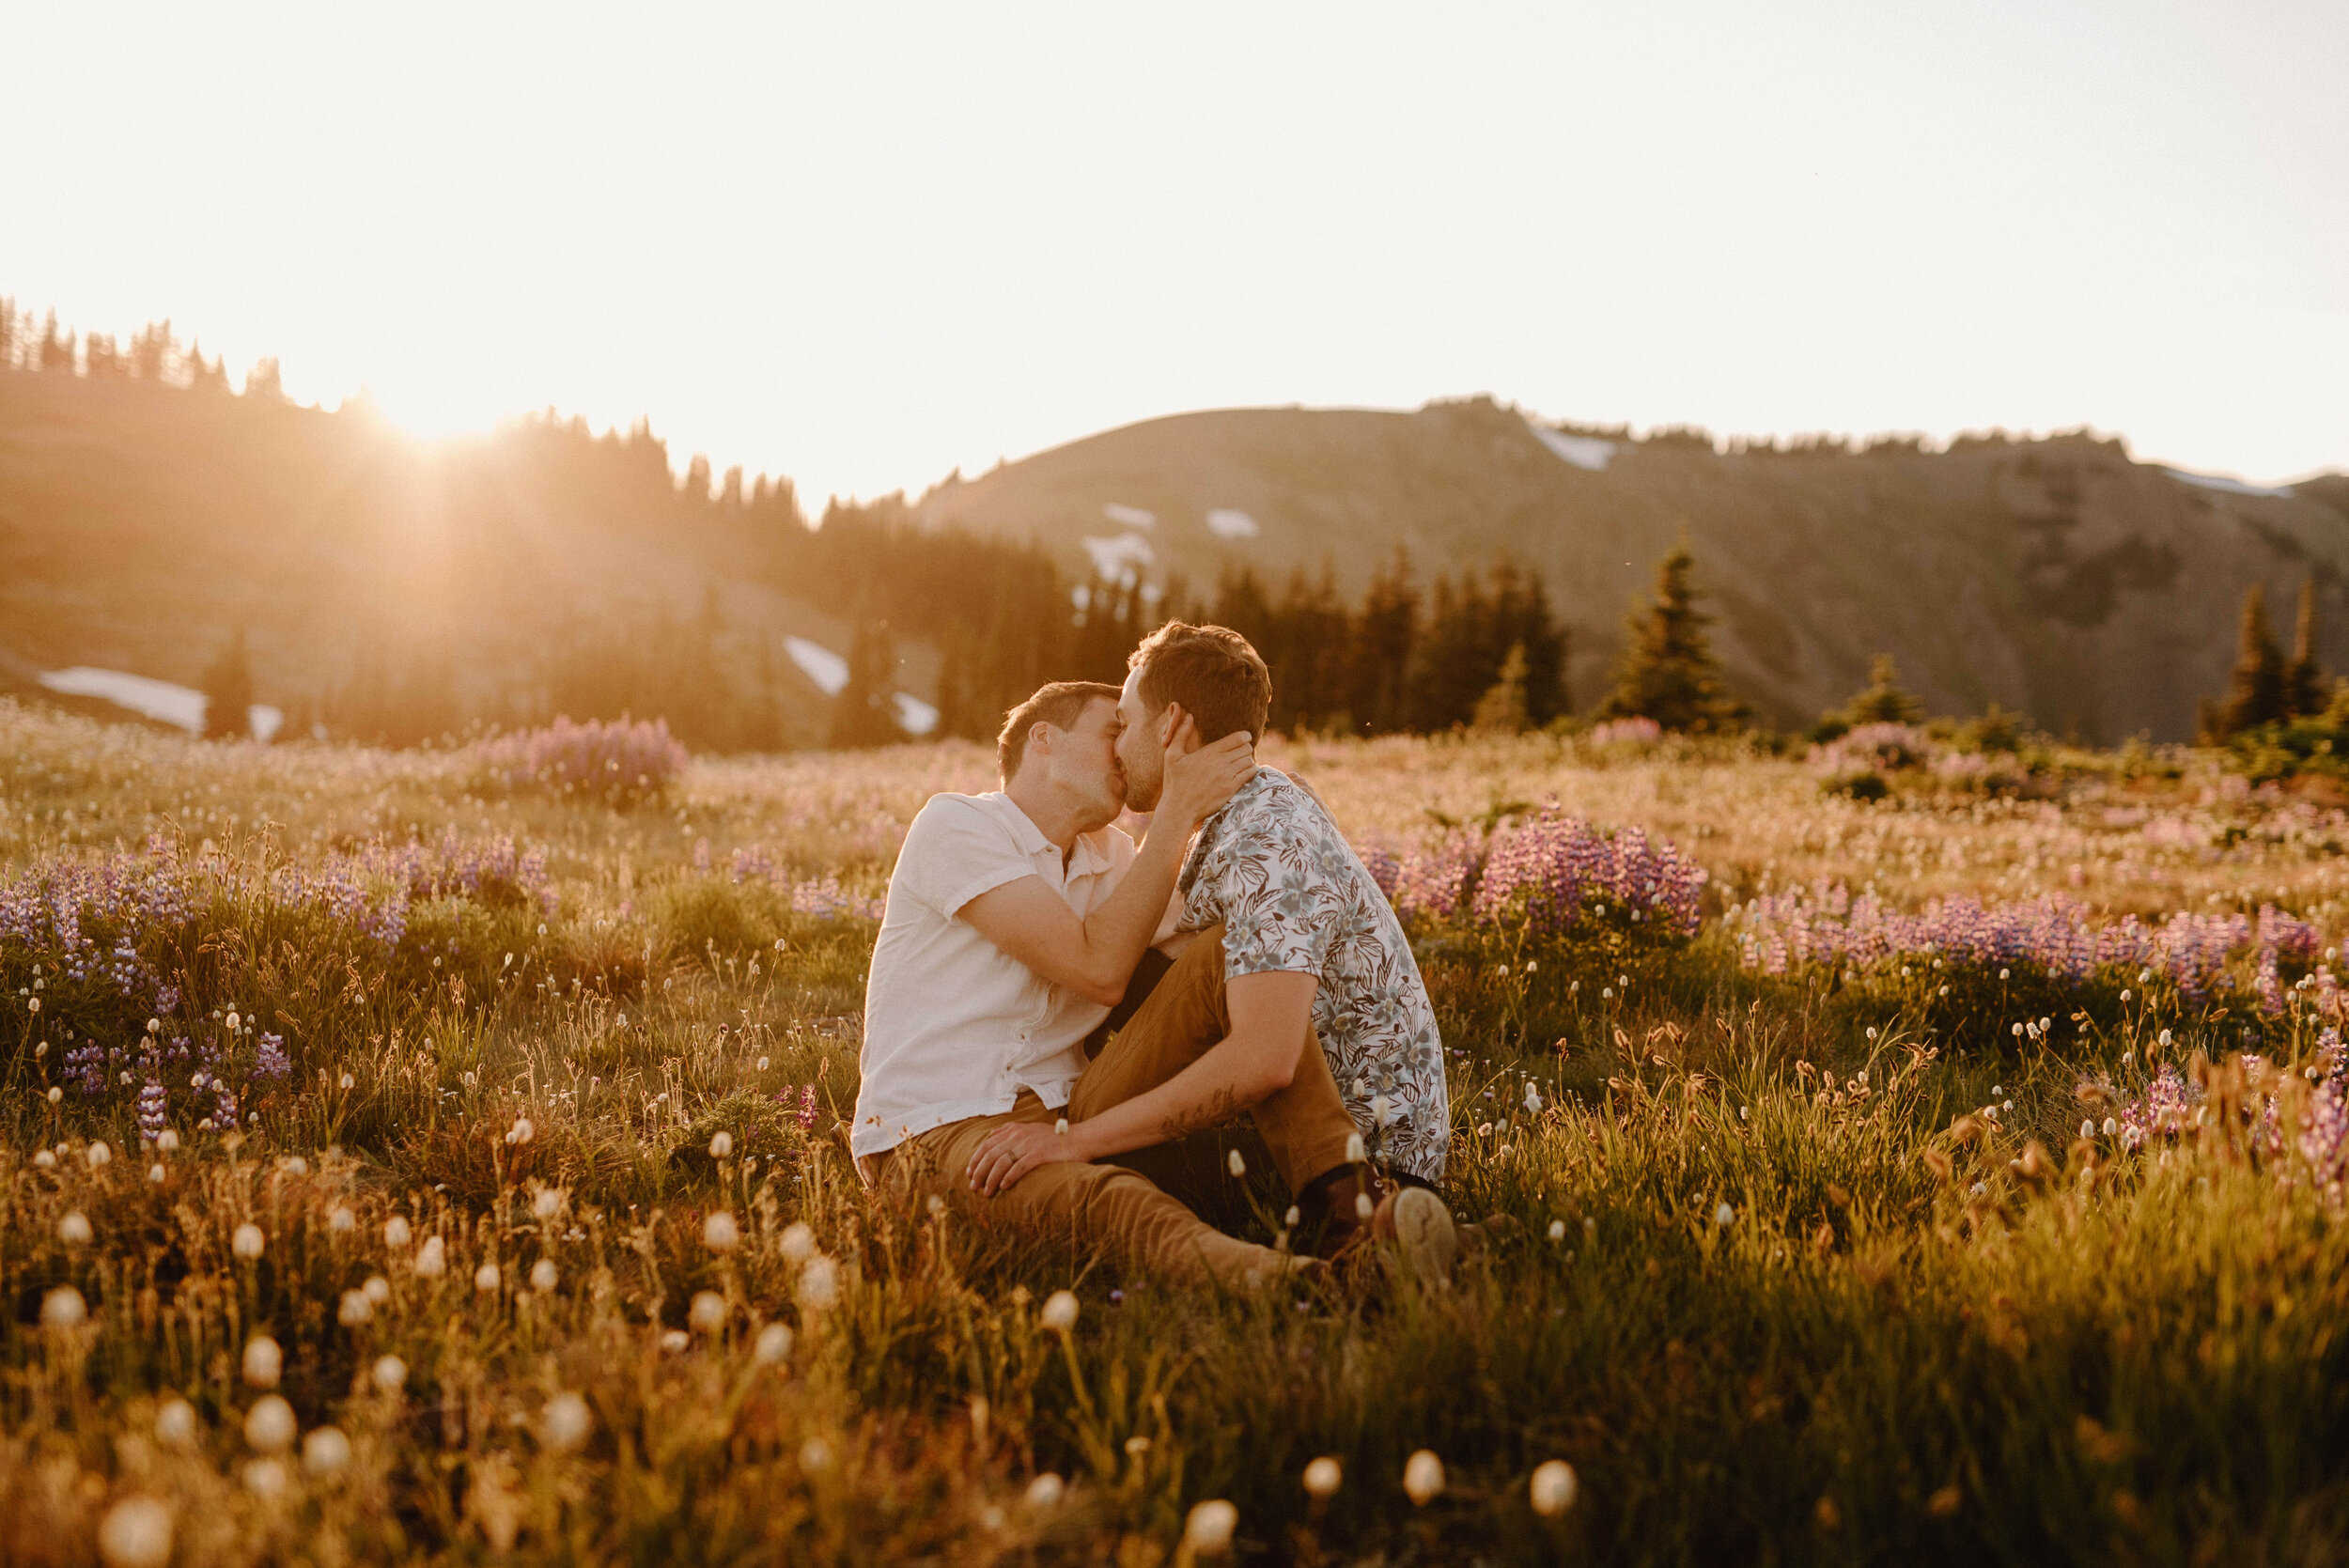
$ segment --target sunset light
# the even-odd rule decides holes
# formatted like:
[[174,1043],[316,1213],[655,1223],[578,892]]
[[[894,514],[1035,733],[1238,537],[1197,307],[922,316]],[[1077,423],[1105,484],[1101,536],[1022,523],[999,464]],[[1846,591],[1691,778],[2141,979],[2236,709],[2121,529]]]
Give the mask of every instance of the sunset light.
[[62,1567],[1513,1568],[2332,1562],[2349,1528],[2349,5],[2303,0],[1295,3],[25,3],[0,39],[0,1563]]

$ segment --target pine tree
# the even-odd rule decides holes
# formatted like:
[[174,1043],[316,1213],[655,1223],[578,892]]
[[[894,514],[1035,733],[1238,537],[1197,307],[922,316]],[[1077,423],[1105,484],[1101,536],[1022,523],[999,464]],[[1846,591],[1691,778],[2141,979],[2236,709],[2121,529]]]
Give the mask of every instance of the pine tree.
[[1848,729],[1861,724],[1877,722],[1918,723],[1925,715],[1922,702],[1900,686],[1895,663],[1890,655],[1878,654],[1872,662],[1869,685],[1837,712],[1823,716],[1820,731]]
[[1521,570],[1513,560],[1504,557],[1496,567],[1490,645],[1505,662],[1509,647],[1521,647],[1527,665],[1522,678],[1527,722],[1540,725],[1569,710],[1563,675],[1567,644],[1566,631],[1554,621],[1540,577]]
[[228,644],[204,674],[201,690],[205,697],[204,734],[207,738],[244,738],[250,735],[249,710],[254,701],[253,681],[247,655],[244,629],[241,626],[235,629]]
[[2216,707],[2204,713],[2204,740],[2222,744],[2238,733],[2287,717],[2285,660],[2275,643],[2264,604],[2263,585],[2255,582],[2246,593],[2241,613],[2237,659],[2227,694]]
[[1277,730],[1321,725],[1344,706],[1343,687],[1349,620],[1338,594],[1333,565],[1326,561],[1318,580],[1310,580],[1301,568],[1293,573],[1282,605],[1274,613],[1269,646],[1259,646],[1272,673],[1273,691],[1269,723]]
[[1685,543],[1664,557],[1652,603],[1635,605],[1627,624],[1628,641],[1618,667],[1615,688],[1600,712],[1604,718],[1646,717],[1669,731],[1716,733],[1736,728],[1747,711],[1727,693],[1703,629],[1711,619],[1697,609],[1690,579],[1694,559]]
[[2298,604],[2293,655],[2284,671],[2283,710],[2286,717],[2313,716],[2325,710],[2327,699],[2326,677],[2315,657],[2317,603],[2313,576],[2303,580]]
[[1511,644],[1495,683],[1478,701],[1470,726],[1478,732],[1513,734],[1521,733],[1528,727],[1528,707],[1526,685],[1528,660],[1523,643]]
[[47,372],[73,373],[76,368],[75,335],[70,331],[60,334],[54,310],[48,314],[38,350],[38,368]]
[[170,366],[173,350],[172,330],[168,320],[150,324],[132,336],[127,355],[130,373],[134,378],[154,381],[165,380]]
[[1456,591],[1446,578],[1439,578],[1431,594],[1430,610],[1412,675],[1409,727],[1421,733],[1438,733],[1470,722],[1478,701],[1497,678],[1507,648],[1497,641],[1494,607],[1474,571],[1464,573]]
[[1412,580],[1408,552],[1399,544],[1390,564],[1372,579],[1361,612],[1350,628],[1344,705],[1357,733],[1387,733],[1404,728],[1408,722],[1408,677],[1420,629],[1420,598]]

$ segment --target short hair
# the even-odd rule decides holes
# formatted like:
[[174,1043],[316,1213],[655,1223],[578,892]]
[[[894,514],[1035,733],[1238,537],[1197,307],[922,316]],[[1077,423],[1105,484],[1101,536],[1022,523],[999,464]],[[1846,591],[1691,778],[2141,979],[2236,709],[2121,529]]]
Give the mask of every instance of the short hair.
[[1144,640],[1129,656],[1128,667],[1142,673],[1139,690],[1146,712],[1154,716],[1176,702],[1193,718],[1201,742],[1207,743],[1244,730],[1252,740],[1261,740],[1267,724],[1272,684],[1266,662],[1244,636],[1227,628],[1169,621]]
[[1036,722],[1043,722],[1064,730],[1074,727],[1093,700],[1106,700],[1115,705],[1121,694],[1119,688],[1099,682],[1066,681],[1046,684],[1008,713],[996,743],[1001,781],[1007,785],[1022,764],[1029,733]]

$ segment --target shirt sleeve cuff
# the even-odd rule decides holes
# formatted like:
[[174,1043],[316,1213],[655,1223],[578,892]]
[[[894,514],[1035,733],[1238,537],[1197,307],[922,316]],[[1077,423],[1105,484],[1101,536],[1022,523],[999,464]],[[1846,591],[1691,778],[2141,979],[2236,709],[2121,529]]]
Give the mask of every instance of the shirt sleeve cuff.
[[978,896],[1036,874],[1033,869],[1022,867],[1002,867],[975,876],[955,890],[943,906],[949,918],[960,918],[963,908]]

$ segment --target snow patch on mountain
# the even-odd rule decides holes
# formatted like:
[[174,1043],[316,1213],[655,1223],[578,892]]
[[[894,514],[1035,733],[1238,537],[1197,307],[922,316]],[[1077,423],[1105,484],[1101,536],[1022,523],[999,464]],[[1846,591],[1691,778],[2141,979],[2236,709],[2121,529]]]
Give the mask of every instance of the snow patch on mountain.
[[1110,537],[1085,536],[1081,542],[1090,557],[1095,573],[1107,582],[1127,583],[1138,581],[1143,569],[1155,565],[1156,553],[1148,540],[1134,532]]
[[1154,528],[1158,520],[1156,514],[1150,510],[1116,503],[1106,503],[1102,508],[1103,515],[1110,520],[1128,528],[1144,529]]
[[1610,440],[1571,435],[1529,419],[1525,423],[1529,430],[1543,445],[1570,465],[1592,472],[1604,472],[1616,452],[1616,443]]
[[826,696],[835,696],[845,686],[849,675],[847,659],[804,637],[786,636],[785,641],[786,651],[794,663]]
[[1248,512],[1235,508],[1219,507],[1209,509],[1206,514],[1206,523],[1210,532],[1222,538],[1235,540],[1259,537],[1261,530],[1257,520]]
[[[208,700],[200,691],[124,672],[77,665],[61,671],[40,673],[37,678],[42,687],[61,694],[99,698],[143,716],[197,735],[203,731]],[[268,742],[283,723],[283,711],[272,705],[253,704],[246,712],[248,733],[257,740]]]
[[893,698],[900,726],[910,735],[922,736],[929,734],[935,727],[939,719],[939,710],[936,706],[899,691]]
[[2294,493],[2290,488],[2262,487],[2225,476],[2200,474],[2174,468],[2165,468],[2161,471],[2177,481],[2193,487],[2227,493],[2266,498],[2288,498]]

